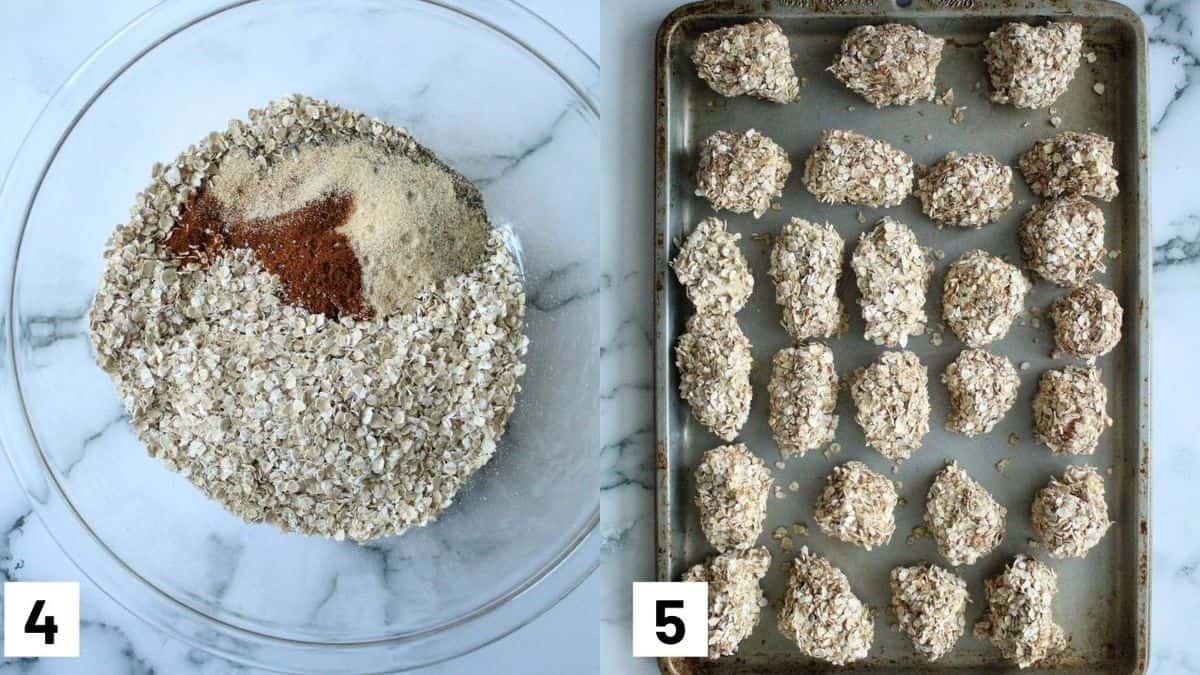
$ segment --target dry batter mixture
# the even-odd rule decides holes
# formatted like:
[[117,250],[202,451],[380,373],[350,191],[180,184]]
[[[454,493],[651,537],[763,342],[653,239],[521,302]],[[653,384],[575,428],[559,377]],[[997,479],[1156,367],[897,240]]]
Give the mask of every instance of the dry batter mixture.
[[294,96],[277,101],[201,141],[166,166],[155,166],[152,184],[137,197],[131,221],[116,228],[88,322],[99,365],[112,376],[137,434],[152,454],[246,521],[267,521],[288,530],[363,541],[428,523],[450,504],[465,481],[491,457],[514,407],[526,349],[523,280],[502,233],[489,227],[478,190],[402,130],[316,99]]

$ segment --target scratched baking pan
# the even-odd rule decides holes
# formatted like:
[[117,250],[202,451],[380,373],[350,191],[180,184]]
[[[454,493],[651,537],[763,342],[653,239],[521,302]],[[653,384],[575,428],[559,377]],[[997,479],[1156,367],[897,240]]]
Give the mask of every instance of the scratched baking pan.
[[[1031,671],[1142,672],[1148,647],[1149,264],[1145,38],[1139,19],[1131,11],[1111,2],[914,2],[904,7],[887,0],[844,2],[703,2],[679,8],[664,20],[656,40],[656,144],[655,349],[658,578],[671,581],[712,553],[699,528],[690,473],[704,451],[721,443],[693,419],[678,395],[673,347],[691,309],[667,264],[693,226],[714,211],[694,191],[696,148],[715,130],[756,128],[783,145],[794,168],[778,206],[759,219],[721,212],[741,240],[755,277],[755,294],[737,317],[753,345],[754,403],[740,438],[770,466],[784,498],[771,497],[762,539],[774,558],[763,585],[769,602],[756,629],[732,658],[663,660],[659,665],[667,672],[794,672],[822,670],[777,632],[775,616],[784,586],[784,564],[794,556],[771,539],[772,530],[804,522],[810,533],[790,536],[795,549],[805,544],[846,572],[857,595],[879,611],[870,657],[843,672],[928,671],[905,637],[890,628],[888,573],[894,566],[926,560],[944,564],[930,539],[908,537],[923,515],[925,493],[937,469],[955,459],[1008,509],[1007,534],[998,549],[975,565],[958,568],[971,594],[966,635],[934,669],[960,672],[1013,669],[991,645],[969,634],[983,607],[983,582],[1016,553],[1029,553],[1050,564],[1060,577],[1054,615],[1071,637],[1067,650]],[[939,374],[964,346],[948,331],[939,345],[926,334],[908,343],[929,369],[933,415],[923,447],[899,468],[866,446],[844,389],[838,401],[840,453],[830,458],[818,450],[788,461],[783,469],[767,425],[766,387],[772,354],[788,344],[767,272],[770,236],[792,215],[835,224],[851,251],[858,236],[886,213],[907,223],[939,257],[926,306],[934,327],[940,323],[940,291],[944,269],[967,249],[981,248],[1019,263],[1016,227],[1035,200],[1017,172],[1014,176],[1015,203],[1001,221],[979,230],[938,229],[921,214],[915,197],[889,210],[818,204],[801,186],[802,162],[823,128],[848,128],[888,140],[928,166],[949,151],[991,153],[1015,168],[1017,155],[1036,140],[1064,130],[1093,130],[1114,139],[1121,196],[1101,205],[1107,220],[1108,270],[1098,279],[1118,294],[1126,311],[1122,343],[1100,361],[1114,422],[1093,457],[1059,457],[1031,441],[1030,403],[1040,374],[1070,362],[1052,358],[1053,340],[1045,323],[1026,316],[993,348],[1021,366],[1018,403],[992,433],[971,440],[943,430],[948,398]],[[825,72],[850,27],[889,20],[906,22],[948,40],[938,72],[938,90],[954,89],[953,105],[929,103],[875,110]],[[1097,58],[1082,63],[1068,91],[1051,111],[1028,111],[988,103],[982,40],[1005,20],[1040,22],[1068,17],[1085,25],[1085,50]],[[759,17],[769,17],[783,26],[804,82],[797,102],[782,106],[746,97],[723,99],[697,77],[688,57],[699,33]],[[1052,560],[1031,543],[1030,504],[1034,492],[1074,461],[1100,467],[1114,527],[1084,560]],[[889,545],[869,553],[820,534],[811,517],[815,496],[834,463],[858,459],[901,482],[896,534]],[[883,349],[865,341],[851,272],[844,270],[841,292],[852,319],[848,333],[830,342],[840,377],[873,360]],[[1026,307],[1043,311],[1062,290],[1038,281]],[[955,107],[966,106],[959,124],[949,122]]]

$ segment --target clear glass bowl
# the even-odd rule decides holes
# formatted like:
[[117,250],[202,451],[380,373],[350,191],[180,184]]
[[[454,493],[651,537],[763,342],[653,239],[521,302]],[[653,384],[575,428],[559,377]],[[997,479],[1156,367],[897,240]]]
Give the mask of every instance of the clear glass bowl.
[[[81,570],[123,606],[181,639],[240,662],[290,671],[385,671],[437,662],[491,642],[538,616],[583,580],[598,562],[596,451],[606,433],[598,372],[603,340],[615,330],[614,294],[603,292],[605,274],[618,255],[618,243],[598,227],[591,167],[598,161],[597,66],[563,35],[516,3],[490,0],[391,1],[387,0],[193,0],[161,4],[132,23],[91,56],[54,97],[25,141],[0,194],[0,256],[6,263],[0,411],[5,452],[49,531]],[[528,296],[529,366],[515,413],[495,458],[468,484],[455,504],[434,525],[365,546],[281,532],[268,525],[246,525],[149,457],[135,438],[109,379],[94,363],[84,321],[102,266],[102,251],[113,226],[126,219],[135,194],[149,182],[150,169],[247,110],[294,91],[319,96],[403,126],[482,187],[492,220],[511,223],[522,245]]]

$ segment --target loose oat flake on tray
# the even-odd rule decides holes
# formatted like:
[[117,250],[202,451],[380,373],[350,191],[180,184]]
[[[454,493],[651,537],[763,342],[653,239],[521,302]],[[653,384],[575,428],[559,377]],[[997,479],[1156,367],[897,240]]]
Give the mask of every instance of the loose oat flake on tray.
[[[115,228],[105,255],[107,261],[88,320],[98,363],[112,377],[146,450],[238,516],[289,530],[364,541],[428,523],[449,506],[466,480],[492,456],[514,406],[525,353],[523,279],[502,232],[489,227],[478,191],[401,129],[317,99],[294,95],[272,103],[154,168],[152,183],[137,197],[130,221]],[[405,275],[395,274],[395,259],[416,260]],[[406,199],[406,190],[423,192],[419,203]],[[391,226],[370,228],[370,218]]]

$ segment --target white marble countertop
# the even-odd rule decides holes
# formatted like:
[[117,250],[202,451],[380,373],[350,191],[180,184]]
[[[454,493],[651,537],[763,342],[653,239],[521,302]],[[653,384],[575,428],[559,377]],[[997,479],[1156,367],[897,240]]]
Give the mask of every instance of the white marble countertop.
[[[168,636],[136,618],[87,581],[65,557],[37,518],[33,515],[6,462],[0,459],[0,581],[29,580],[81,580],[82,640],[88,658],[77,660],[0,660],[0,673],[212,673],[251,672],[246,668],[202,652]],[[0,176],[5,171],[27,130],[54,91],[90,52],[132,18],[155,4],[155,0],[111,0],[102,3],[74,0],[48,2],[0,2],[0,130]],[[596,613],[600,592],[598,574],[592,577],[539,619],[499,641],[468,655],[419,671],[425,673],[523,672],[531,673],[598,672]],[[594,57],[599,47],[599,22],[595,3],[562,3],[551,0],[524,0],[526,5],[543,16]]]
[[[1193,85],[1200,73],[1200,3],[1187,0],[1125,1],[1143,17],[1150,43],[1150,122],[1153,128],[1151,166],[1154,259],[1153,300],[1152,596],[1152,673],[1200,673],[1200,648],[1194,625],[1200,604],[1200,525],[1193,487],[1200,478],[1200,416],[1196,416],[1195,382],[1200,381],[1200,360],[1189,354],[1200,326],[1194,303],[1200,288],[1200,192],[1189,187],[1200,166],[1200,138],[1191,127],[1200,117],[1200,90]],[[644,302],[631,308],[627,328],[615,350],[619,350],[632,376],[618,393],[625,419],[625,434],[604,449],[601,480],[603,545],[602,646],[607,672],[657,673],[653,660],[630,658],[630,579],[653,580],[654,484],[650,305]],[[653,41],[658,24],[679,2],[672,0],[617,0],[607,3],[603,100],[605,147],[621,195],[616,218],[630,227],[630,248],[645,265],[636,270],[641,288],[650,289],[653,147]]]

